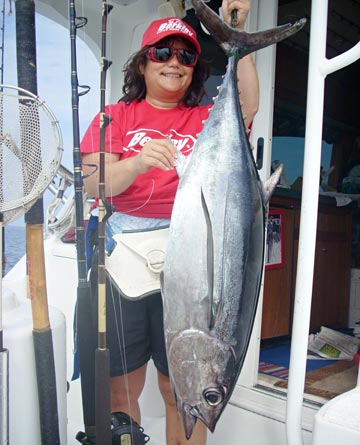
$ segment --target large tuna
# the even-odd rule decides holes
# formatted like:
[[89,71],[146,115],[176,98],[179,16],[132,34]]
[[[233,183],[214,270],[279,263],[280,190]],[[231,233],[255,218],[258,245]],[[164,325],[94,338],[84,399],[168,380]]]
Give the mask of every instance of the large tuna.
[[279,174],[270,178],[264,186],[260,180],[249,143],[241,112],[237,87],[236,68],[238,59],[258,49],[279,41],[293,34],[303,26],[304,20],[267,31],[251,34],[240,32],[229,27],[209,8],[199,0],[192,0],[197,16],[229,56],[227,70],[213,108],[195,145],[193,152],[181,177],[172,215],[165,265],[161,279],[164,305],[164,324],[171,383],[187,438],[191,436],[197,418],[201,419],[212,432],[221,413],[229,400],[244,362],[254,320],[262,275],[265,225],[265,205],[275,187]]

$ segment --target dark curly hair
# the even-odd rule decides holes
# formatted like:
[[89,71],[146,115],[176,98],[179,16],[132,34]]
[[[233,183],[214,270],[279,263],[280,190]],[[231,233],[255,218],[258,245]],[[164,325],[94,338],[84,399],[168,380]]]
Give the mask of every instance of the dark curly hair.
[[[146,65],[148,60],[147,53],[150,47],[151,46],[146,46],[134,54],[126,63],[123,71],[124,73],[124,84],[122,90],[124,95],[119,101],[123,101],[129,103],[135,100],[140,101],[146,97],[146,87],[144,77],[140,70],[140,67]],[[186,106],[193,107],[197,106],[206,93],[204,85],[210,74],[210,69],[207,62],[199,58],[197,63],[194,69],[192,81],[190,86],[180,102]],[[174,37],[161,40],[162,44],[174,41]],[[186,40],[186,44],[191,44]]]

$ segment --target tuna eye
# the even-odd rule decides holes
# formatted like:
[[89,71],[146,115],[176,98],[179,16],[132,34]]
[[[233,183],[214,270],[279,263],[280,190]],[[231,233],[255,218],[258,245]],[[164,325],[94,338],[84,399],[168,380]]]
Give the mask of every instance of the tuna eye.
[[225,397],[225,392],[223,388],[211,388],[204,391],[204,396],[206,401],[210,406],[214,406],[215,407],[219,405],[224,401]]

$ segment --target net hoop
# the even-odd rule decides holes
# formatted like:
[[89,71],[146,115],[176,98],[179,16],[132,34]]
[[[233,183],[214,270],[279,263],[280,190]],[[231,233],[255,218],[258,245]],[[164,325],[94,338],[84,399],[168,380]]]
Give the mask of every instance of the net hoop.
[[62,136],[58,120],[45,102],[36,95],[19,87],[0,84],[0,211],[4,216],[4,225],[8,224],[30,209],[37,199],[41,197],[55,176],[60,165],[63,148]]

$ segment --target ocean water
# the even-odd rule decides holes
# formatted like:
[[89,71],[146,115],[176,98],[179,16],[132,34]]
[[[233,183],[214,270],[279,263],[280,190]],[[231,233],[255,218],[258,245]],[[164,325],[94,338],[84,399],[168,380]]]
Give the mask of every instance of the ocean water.
[[24,255],[26,250],[25,235],[25,226],[20,226],[10,224],[3,229],[4,256],[5,260],[3,266],[3,274],[5,275],[20,259]]

